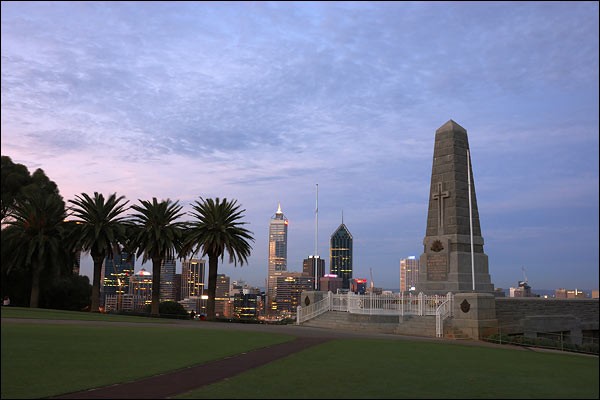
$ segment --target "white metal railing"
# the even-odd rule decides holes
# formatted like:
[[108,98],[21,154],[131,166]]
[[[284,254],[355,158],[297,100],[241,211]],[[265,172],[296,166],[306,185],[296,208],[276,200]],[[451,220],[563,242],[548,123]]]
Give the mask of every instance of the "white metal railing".
[[328,295],[321,300],[309,305],[304,307],[298,306],[296,316],[296,323],[299,324],[308,320],[316,317],[326,312],[331,310],[331,299],[332,293],[328,291]]
[[438,337],[443,335],[443,323],[445,319],[452,315],[453,296],[451,292],[446,295],[426,295],[421,292],[417,295],[400,293],[383,295],[358,295],[353,293],[335,294],[329,291],[327,296],[323,299],[305,307],[297,306],[297,325],[328,311],[341,311],[359,314],[380,315],[416,315],[421,316],[436,315],[436,333]]
[[329,292],[331,300],[331,310],[334,311],[348,311],[348,302],[349,296],[347,296],[351,293],[345,294],[334,294],[330,292]]
[[342,296],[347,296],[347,311],[351,313],[374,315],[399,315],[400,305],[401,305],[399,297],[396,295],[375,295],[371,294],[367,295],[356,295],[352,293]]
[[437,307],[436,312],[436,337],[443,337],[443,324],[445,319],[452,316],[453,310],[453,295],[449,292],[446,296],[446,300]]

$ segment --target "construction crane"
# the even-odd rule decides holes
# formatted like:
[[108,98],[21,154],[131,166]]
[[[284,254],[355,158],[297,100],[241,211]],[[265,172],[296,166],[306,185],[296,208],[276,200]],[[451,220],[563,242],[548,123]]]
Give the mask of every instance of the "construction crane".
[[528,279],[526,274],[525,269],[526,268],[522,267],[522,271],[524,280],[519,282],[519,285],[520,287],[529,288],[532,286],[528,285]]
[[525,269],[523,266],[522,269],[524,280],[523,282],[526,284],[528,283],[528,279],[526,274]]

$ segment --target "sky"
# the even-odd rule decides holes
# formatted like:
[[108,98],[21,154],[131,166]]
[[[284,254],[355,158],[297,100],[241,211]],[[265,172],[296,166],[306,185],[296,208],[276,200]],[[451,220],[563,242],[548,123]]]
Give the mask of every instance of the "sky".
[[[373,278],[374,286],[398,290],[400,259],[423,254],[435,131],[451,118],[467,130],[482,234],[492,282],[496,288],[516,287],[525,277],[534,289],[598,289],[599,273],[599,2],[25,2],[1,1],[1,153],[33,170],[40,168],[56,183],[65,201],[85,192],[124,195],[130,205],[154,198],[178,201],[186,213],[199,197],[235,199],[244,211],[245,227],[253,233],[252,252],[244,266],[220,262],[219,272],[254,286],[266,286],[269,226],[279,204],[288,220],[288,271],[302,271],[302,260],[317,251],[329,267],[329,238],[343,221],[353,236],[354,277]],[[84,254],[81,273],[92,277],[92,258]],[[151,270],[151,262],[134,267]],[[315,215],[318,184],[318,223]]]

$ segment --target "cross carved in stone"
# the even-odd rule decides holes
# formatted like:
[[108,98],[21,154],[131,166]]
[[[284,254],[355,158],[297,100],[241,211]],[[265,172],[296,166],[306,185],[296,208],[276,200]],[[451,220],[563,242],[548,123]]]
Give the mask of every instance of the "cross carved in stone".
[[438,200],[438,235],[444,234],[444,227],[443,223],[444,219],[444,204],[443,200],[451,196],[448,190],[442,192],[442,183],[438,181],[437,188],[437,193],[432,194],[432,200]]

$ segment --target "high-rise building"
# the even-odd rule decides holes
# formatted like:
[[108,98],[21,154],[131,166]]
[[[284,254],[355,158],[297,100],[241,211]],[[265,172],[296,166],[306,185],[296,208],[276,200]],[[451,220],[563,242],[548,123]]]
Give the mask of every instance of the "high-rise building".
[[104,299],[108,296],[113,295],[117,295],[121,296],[129,292],[128,291],[130,278],[134,273],[134,263],[135,257],[129,257],[129,253],[126,252],[116,253],[111,256],[107,256],[104,261],[103,270],[102,298]]
[[72,270],[73,275],[78,275],[80,274],[81,258],[81,252],[80,250],[76,250],[74,254],[74,262]]
[[319,279],[319,290],[324,291],[330,291],[335,294],[339,290],[337,289],[342,289],[343,282],[342,278],[338,277],[334,274],[327,274]]
[[310,276],[306,276],[298,272],[287,272],[277,278],[277,287],[275,303],[278,315],[288,317],[293,317],[296,313],[297,308],[301,303],[301,297],[302,291],[314,291],[314,277]]
[[168,259],[164,259],[161,264],[160,281],[160,302],[169,301],[176,301],[175,284],[176,261],[173,257]]
[[260,294],[254,293],[250,293],[247,289],[243,289],[242,293],[235,293],[233,297],[233,314],[234,318],[245,320],[252,320],[257,318],[259,313],[260,301]]
[[418,282],[419,270],[419,260],[414,256],[410,256],[406,258],[400,260],[400,291],[403,292],[414,291]]
[[239,280],[238,280],[231,282],[229,295],[232,297],[236,294],[248,293],[252,294],[256,294],[260,295],[262,293],[261,292],[260,288],[249,286],[245,281]]
[[[317,286],[316,288],[313,288],[313,290],[321,290],[320,285],[320,278],[325,275],[325,260],[317,256],[310,255],[308,258],[303,260],[303,275],[311,277],[316,278]],[[315,264],[316,266],[317,273],[315,277]]]
[[341,224],[331,236],[330,241],[330,273],[342,278],[343,282],[343,289],[349,289],[351,280],[353,275],[353,237],[342,220]]
[[129,284],[129,294],[133,296],[136,300],[136,303],[134,307],[135,310],[139,311],[143,310],[144,306],[151,303],[152,297],[152,273],[143,268],[131,277]]
[[218,317],[231,317],[232,311],[232,304],[230,304],[229,292],[230,288],[230,277],[224,274],[217,274],[216,288],[215,293],[215,315]]
[[193,258],[191,259],[183,260],[182,264],[181,285],[181,294],[182,300],[194,296],[200,296],[204,295],[206,290],[205,283],[205,279],[206,261],[203,259],[197,259]]
[[278,204],[278,208],[276,212],[272,217],[269,226],[269,248],[268,269],[267,290],[268,302],[271,303],[276,294],[277,278],[287,271],[287,244],[288,220],[282,212],[280,204]]
[[181,294],[182,274],[177,274],[177,272],[174,276],[174,285],[175,301],[179,301],[182,299]]

